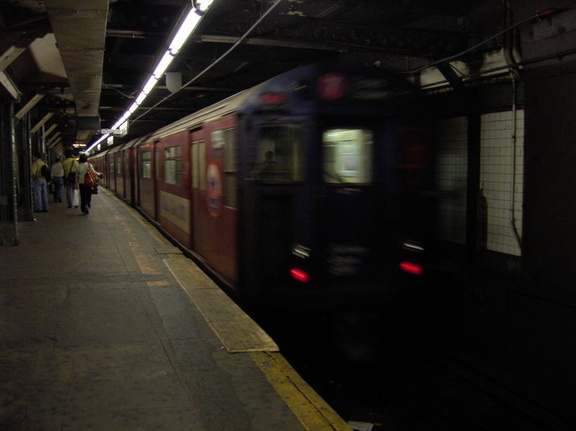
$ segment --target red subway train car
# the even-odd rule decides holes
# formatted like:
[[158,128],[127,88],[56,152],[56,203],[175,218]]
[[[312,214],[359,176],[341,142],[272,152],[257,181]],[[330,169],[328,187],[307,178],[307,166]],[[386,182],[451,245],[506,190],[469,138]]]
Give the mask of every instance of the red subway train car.
[[358,301],[373,304],[419,297],[424,283],[428,261],[435,239],[436,205],[434,190],[434,150],[428,127],[422,121],[420,97],[406,79],[380,70],[354,70],[328,65],[309,65],[290,71],[201,110],[144,137],[90,157],[105,175],[105,186],[137,209],[229,289],[271,305],[339,306]]

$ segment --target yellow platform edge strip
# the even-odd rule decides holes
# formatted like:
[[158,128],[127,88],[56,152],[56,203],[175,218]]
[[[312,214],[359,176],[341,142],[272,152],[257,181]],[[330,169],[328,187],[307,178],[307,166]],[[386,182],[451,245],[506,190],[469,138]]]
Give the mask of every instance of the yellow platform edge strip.
[[165,259],[164,262],[180,285],[222,343],[226,350],[231,353],[258,351],[279,351],[278,347],[271,337],[218,287],[189,260],[184,257],[176,257]]
[[290,365],[280,353],[268,352],[251,352],[250,356],[264,373],[268,380],[301,423],[309,431],[351,431],[351,427],[312,389]]

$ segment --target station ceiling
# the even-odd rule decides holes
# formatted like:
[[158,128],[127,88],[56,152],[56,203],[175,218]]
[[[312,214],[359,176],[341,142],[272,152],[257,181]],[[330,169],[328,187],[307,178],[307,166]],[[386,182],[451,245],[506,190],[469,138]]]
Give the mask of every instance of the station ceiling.
[[[505,45],[505,36],[492,38],[513,20],[507,2],[495,0],[215,0],[195,31],[168,70],[184,86],[174,93],[162,80],[133,117],[126,140],[145,134],[225,97],[300,65],[320,61],[334,61],[351,64],[364,64],[387,69],[408,71],[463,53],[462,58]],[[192,5],[190,0],[5,0],[0,3],[0,80],[12,80],[19,93],[16,111],[35,97],[41,98],[34,107],[32,125],[49,113],[54,114],[43,127],[53,123],[61,133],[60,146],[67,147],[78,141],[88,144],[100,135],[94,118],[102,129],[110,128],[131,104],[161,54],[165,51],[170,36]],[[1,101],[15,97],[4,91]]]

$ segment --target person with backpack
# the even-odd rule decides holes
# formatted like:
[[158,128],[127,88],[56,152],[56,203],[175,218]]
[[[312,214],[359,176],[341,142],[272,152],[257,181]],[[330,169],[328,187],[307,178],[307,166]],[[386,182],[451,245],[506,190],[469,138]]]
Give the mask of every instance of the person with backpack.
[[48,179],[45,177],[47,169],[49,175],[50,170],[44,161],[41,160],[40,155],[38,152],[32,154],[32,161],[31,170],[34,206],[34,212],[48,212],[48,196],[47,185]]

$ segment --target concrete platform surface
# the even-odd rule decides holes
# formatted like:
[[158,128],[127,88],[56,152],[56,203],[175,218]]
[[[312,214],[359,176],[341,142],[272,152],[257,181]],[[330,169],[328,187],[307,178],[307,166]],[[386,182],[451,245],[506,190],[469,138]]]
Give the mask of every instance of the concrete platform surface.
[[247,316],[187,258],[161,235],[140,215],[103,188],[93,199],[90,215],[84,215],[77,209],[67,209],[65,203],[52,203],[49,212],[35,214],[36,221],[18,223],[19,246],[0,246],[0,430],[50,431],[71,430],[144,430],[243,431],[351,430],[349,426],[301,379],[284,359],[273,340]]

